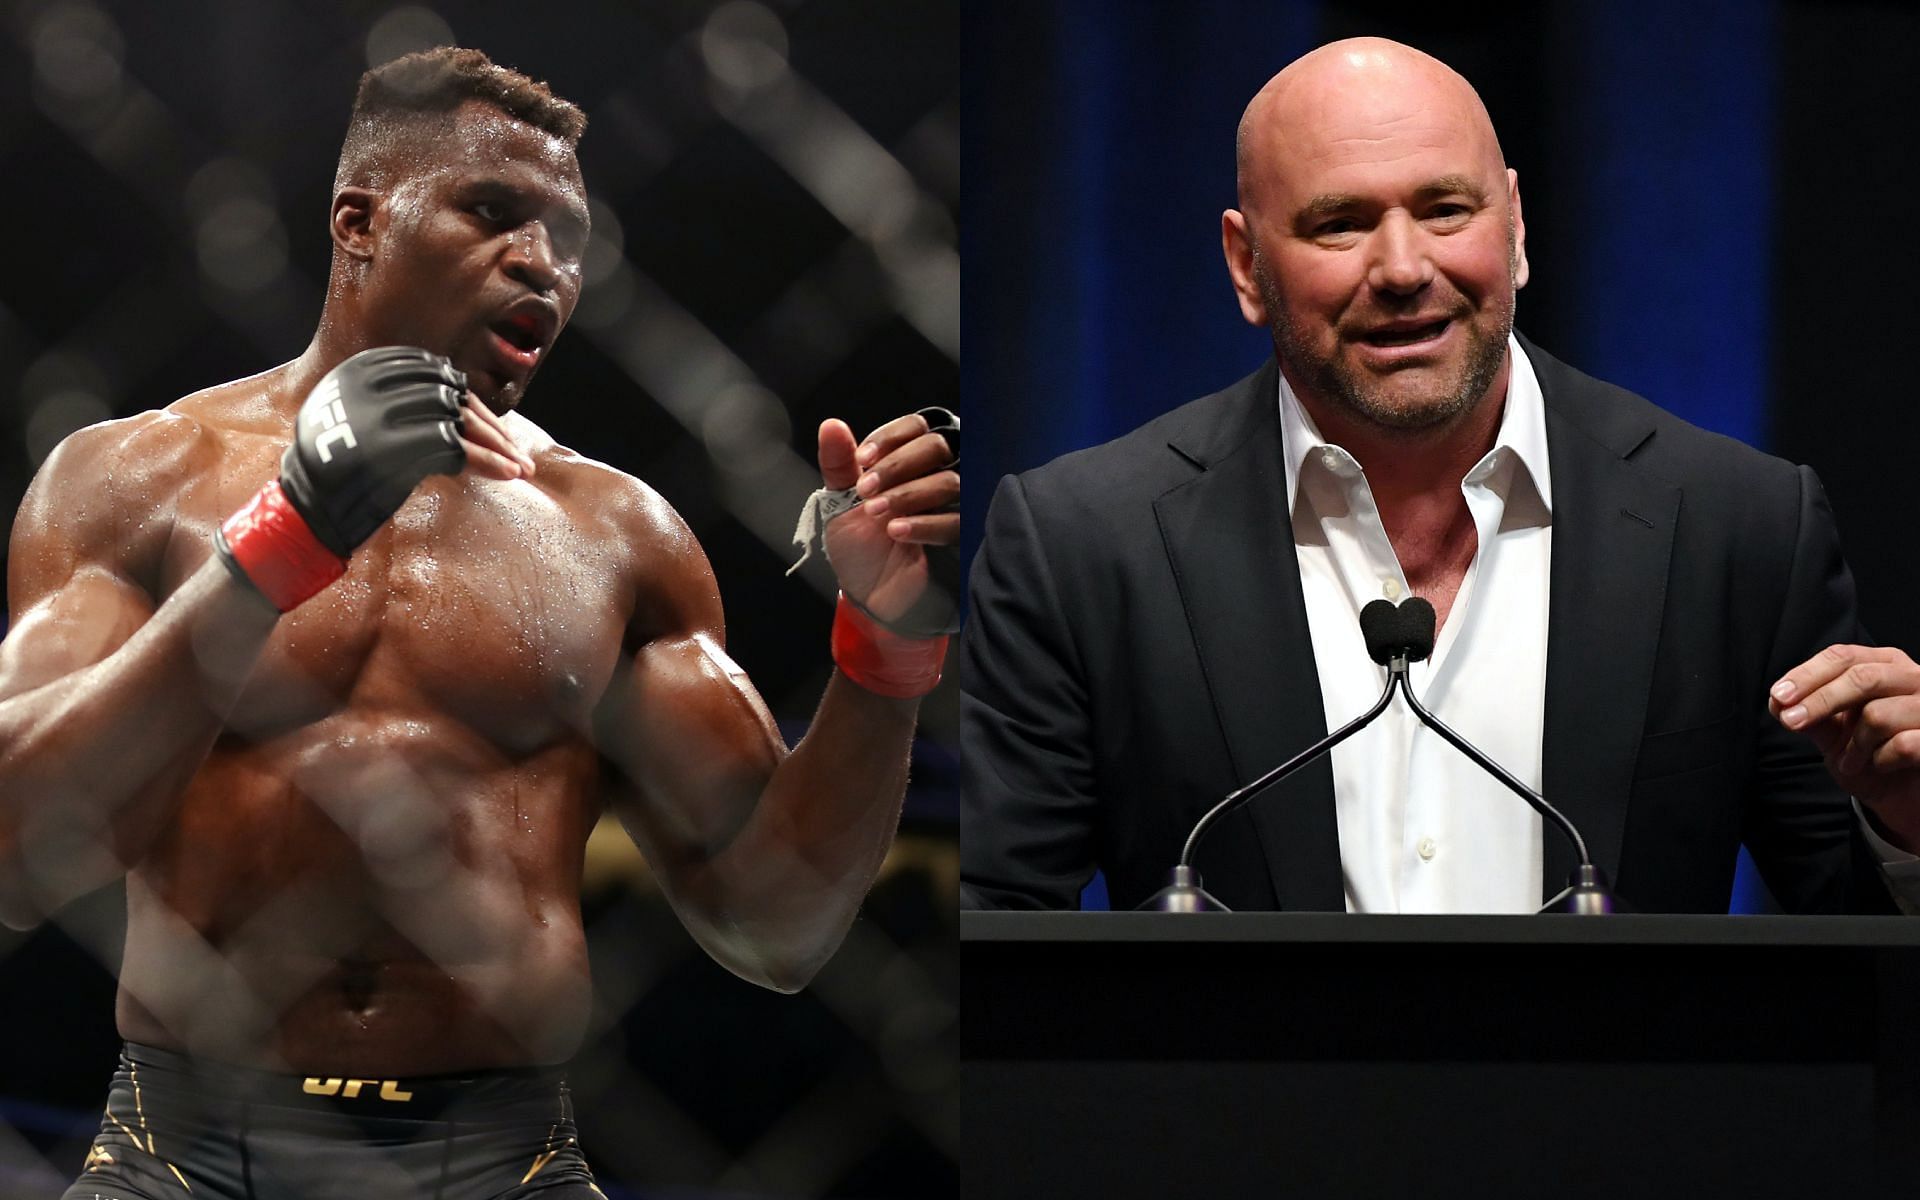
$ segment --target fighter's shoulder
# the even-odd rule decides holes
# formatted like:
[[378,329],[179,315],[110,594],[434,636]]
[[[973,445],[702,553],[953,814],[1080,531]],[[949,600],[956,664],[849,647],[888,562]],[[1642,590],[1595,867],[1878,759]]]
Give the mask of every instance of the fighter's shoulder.
[[52,500],[69,506],[111,503],[122,507],[144,501],[156,502],[171,494],[216,453],[212,433],[203,422],[169,408],[148,411],[87,426],[64,438],[42,464],[29,491],[29,501]]
[[641,479],[551,440],[537,449],[522,440],[521,430],[514,429],[516,440],[532,451],[538,468],[534,480],[568,515],[571,524],[597,545],[606,546],[632,588],[631,625],[650,631],[685,627],[718,628],[721,620],[717,586],[704,551],[686,522],[665,497]]
[[119,564],[119,569],[140,572],[152,567],[171,530],[179,495],[214,454],[206,428],[196,421],[164,409],[90,425],[67,436],[39,467],[15,515],[10,541],[15,557],[45,564],[93,562]]
[[508,415],[508,428],[516,443],[534,458],[538,472],[534,479],[569,512],[576,526],[600,522],[635,546],[665,541],[669,548],[688,546],[698,548],[686,523],[665,497],[641,479],[559,443],[543,429],[516,413]]

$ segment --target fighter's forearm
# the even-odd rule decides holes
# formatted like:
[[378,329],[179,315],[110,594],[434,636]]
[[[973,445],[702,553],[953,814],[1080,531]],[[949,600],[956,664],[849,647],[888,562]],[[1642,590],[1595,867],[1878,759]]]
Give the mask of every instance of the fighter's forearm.
[[255,590],[234,577],[217,558],[209,558],[127,641],[100,661],[60,678],[0,699],[0,919],[15,927],[30,924],[73,896],[115,877],[138,858],[214,741],[279,615]]
[[748,819],[724,848],[685,874],[682,895],[698,900],[709,925],[701,939],[724,965],[753,981],[787,992],[800,989],[838,948],[874,881],[895,835],[905,789],[918,700],[891,699],[869,691],[834,673],[807,735],[774,769]]

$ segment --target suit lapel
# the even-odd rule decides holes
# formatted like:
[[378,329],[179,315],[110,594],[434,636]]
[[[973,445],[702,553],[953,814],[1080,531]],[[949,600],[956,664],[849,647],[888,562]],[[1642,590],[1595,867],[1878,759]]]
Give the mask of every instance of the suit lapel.
[[[1173,448],[1202,468],[1199,475],[1156,500],[1156,516],[1217,721],[1223,730],[1236,786],[1246,783],[1326,734],[1323,709],[1288,512],[1271,364],[1247,382],[1248,423],[1235,430],[1203,431],[1173,441]],[[1340,910],[1345,907],[1330,764],[1324,758],[1251,803],[1248,809],[1268,863],[1280,908],[1287,910]]]
[[[1617,879],[1633,773],[1645,721],[1680,497],[1679,489],[1648,476],[1625,458],[1651,433],[1651,427],[1620,422],[1605,407],[1606,397],[1585,394],[1596,386],[1529,346],[1545,398],[1554,502],[1548,656],[1543,739],[1543,794],[1580,828],[1593,858],[1611,880]],[[1567,840],[1552,828],[1545,832],[1543,899],[1563,889],[1577,859]]]

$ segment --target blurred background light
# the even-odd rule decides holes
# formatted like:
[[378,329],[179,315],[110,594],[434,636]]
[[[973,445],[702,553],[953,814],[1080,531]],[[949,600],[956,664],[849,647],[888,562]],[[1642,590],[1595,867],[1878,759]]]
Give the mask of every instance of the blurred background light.
[[217,158],[204,165],[188,182],[184,194],[194,229],[197,260],[204,278],[218,288],[241,294],[256,292],[281,279],[288,267],[288,240],[266,173],[251,164],[234,158]]
[[405,5],[391,10],[376,20],[367,32],[365,62],[368,67],[376,66],[407,54],[443,45],[457,45],[457,38],[448,22],[431,8],[419,5]]
[[64,0],[44,10],[33,23],[31,42],[35,81],[42,90],[43,104],[77,104],[93,109],[117,97],[122,81],[124,40],[118,25],[102,10],[81,0]]
[[788,75],[788,33],[777,15],[765,6],[750,0],[732,0],[713,9],[700,33],[702,59],[718,84],[737,95],[756,91]]

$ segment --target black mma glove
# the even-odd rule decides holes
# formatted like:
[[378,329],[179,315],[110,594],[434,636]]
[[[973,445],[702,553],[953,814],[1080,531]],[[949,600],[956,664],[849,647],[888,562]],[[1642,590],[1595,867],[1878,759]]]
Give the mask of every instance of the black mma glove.
[[224,524],[216,536],[216,549],[231,567],[285,613],[344,574],[346,557],[380,527],[429,473],[457,473],[466,463],[461,441],[466,378],[445,359],[417,347],[389,346],[359,352],[330,371],[304,400],[296,421],[294,440],[282,458],[281,475]]

